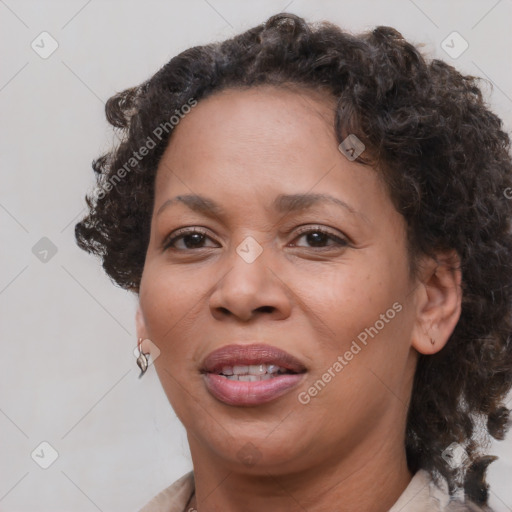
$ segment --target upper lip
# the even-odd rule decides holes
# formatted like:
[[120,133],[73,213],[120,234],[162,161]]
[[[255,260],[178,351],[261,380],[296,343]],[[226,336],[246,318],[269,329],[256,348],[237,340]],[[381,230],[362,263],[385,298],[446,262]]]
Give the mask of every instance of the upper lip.
[[254,344],[248,345],[233,344],[224,346],[209,353],[205,359],[202,366],[202,372],[207,373],[219,373],[223,367],[239,365],[273,364],[295,373],[303,373],[307,368],[295,357],[279,348],[265,344]]

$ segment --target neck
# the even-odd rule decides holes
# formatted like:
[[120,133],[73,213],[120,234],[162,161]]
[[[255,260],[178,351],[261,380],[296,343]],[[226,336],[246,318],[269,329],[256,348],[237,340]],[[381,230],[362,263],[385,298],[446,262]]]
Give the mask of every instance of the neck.
[[[191,445],[196,486],[195,494],[186,510],[194,509],[198,512],[230,512],[271,510],[275,512],[307,511],[312,512],[354,511],[363,512],[387,512],[399,498],[413,477],[407,467],[403,438],[397,435],[398,445],[395,439],[375,439],[376,443],[365,443],[365,447],[356,447],[340,458],[338,453],[323,464],[297,472],[279,472],[273,468],[261,468],[258,472],[238,470],[201,454]],[[369,453],[367,446],[379,447]]]

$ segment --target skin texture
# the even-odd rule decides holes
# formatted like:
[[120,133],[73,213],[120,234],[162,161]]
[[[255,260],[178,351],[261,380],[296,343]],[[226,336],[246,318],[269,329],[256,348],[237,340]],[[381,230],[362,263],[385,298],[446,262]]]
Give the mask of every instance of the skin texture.
[[[410,276],[404,220],[392,205],[385,186],[375,170],[350,161],[340,153],[333,128],[332,101],[314,92],[261,86],[245,90],[225,90],[201,101],[176,127],[158,168],[150,240],[140,287],[137,336],[151,340],[162,351],[154,363],[167,397],[187,430],[196,478],[196,494],[190,505],[201,511],[307,510],[313,512],[337,510],[388,511],[413,477],[407,468],[404,441],[407,408],[418,352],[429,355],[442,349],[460,317],[460,272],[449,270],[457,255],[449,253],[420,262],[420,276]],[[227,344],[265,343],[279,347],[299,359],[308,369],[299,386],[272,402],[252,407],[232,407],[209,395],[199,368],[208,353]],[[402,308],[322,390],[307,404],[299,403],[298,394],[308,390],[350,347],[353,341],[398,302]],[[324,193],[346,202],[354,212],[327,202],[288,214],[273,211],[272,202],[279,194]],[[177,202],[160,209],[168,199],[185,194],[202,194],[220,204],[225,215],[207,216]],[[172,248],[163,248],[171,233],[182,227],[200,227],[207,235],[196,247],[181,237]],[[235,250],[250,235],[264,250],[254,262],[246,263]],[[315,247],[315,238],[298,232],[298,226],[324,229],[345,242],[323,237]],[[254,463],[246,464],[240,454],[252,452]]]

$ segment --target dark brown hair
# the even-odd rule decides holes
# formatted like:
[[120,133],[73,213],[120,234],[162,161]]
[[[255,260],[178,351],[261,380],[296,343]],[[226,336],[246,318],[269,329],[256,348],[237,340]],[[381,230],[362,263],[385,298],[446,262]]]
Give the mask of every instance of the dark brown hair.
[[[463,299],[461,317],[445,348],[434,355],[419,355],[408,417],[405,444],[409,468],[413,473],[423,467],[437,480],[440,474],[446,478],[451,493],[464,487],[467,499],[483,505],[487,500],[486,467],[495,457],[485,456],[487,433],[498,439],[504,439],[510,412],[502,403],[512,384],[512,203],[505,191],[512,191],[512,168],[509,137],[502,129],[502,121],[485,106],[477,78],[463,75],[442,60],[429,60],[392,28],[382,26],[356,37],[329,23],[310,24],[291,14],[277,14],[264,23],[223,42],[190,48],[173,58],[147,81],[110,97],[106,105],[107,119],[123,136],[119,146],[92,162],[97,179],[97,190],[87,198],[88,215],[76,225],[76,241],[82,249],[101,256],[106,273],[121,287],[138,292],[148,244],[157,166],[172,133],[172,116],[181,117],[187,104],[229,87],[252,87],[259,84],[292,85],[327,91],[336,99],[335,128],[339,143],[349,134],[355,134],[367,147],[359,162],[370,164],[385,178],[394,205],[407,221],[411,261],[421,254],[433,255],[440,250],[455,249],[461,261]],[[466,451],[467,461],[458,469],[446,463],[446,450],[455,443]],[[140,147],[152,148],[142,157]]]

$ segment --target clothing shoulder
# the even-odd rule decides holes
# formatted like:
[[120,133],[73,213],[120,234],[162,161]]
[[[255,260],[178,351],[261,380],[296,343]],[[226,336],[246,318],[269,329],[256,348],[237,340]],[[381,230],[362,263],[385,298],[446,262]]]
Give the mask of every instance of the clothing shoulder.
[[446,512],[494,512],[489,506],[481,507],[474,503],[470,502],[463,502],[456,500],[452,500],[454,501],[449,502],[448,506],[445,508]]
[[183,512],[194,490],[194,479],[193,472],[189,472],[176,481],[168,487],[164,489],[150,500],[139,512]]

